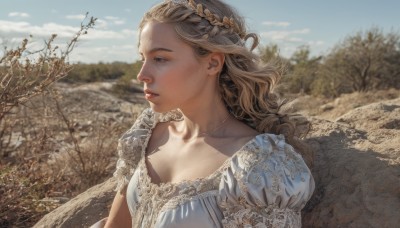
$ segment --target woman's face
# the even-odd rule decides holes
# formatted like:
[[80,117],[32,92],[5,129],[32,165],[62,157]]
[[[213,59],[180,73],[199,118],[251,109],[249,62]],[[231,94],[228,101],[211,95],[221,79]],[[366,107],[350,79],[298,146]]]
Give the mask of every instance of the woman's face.
[[196,104],[201,98],[208,84],[207,64],[205,60],[195,56],[193,48],[179,39],[172,25],[153,21],[149,21],[143,28],[140,35],[140,42],[139,51],[143,59],[143,65],[137,77],[144,85],[145,96],[153,110],[157,112],[164,112],[179,108],[187,108]]

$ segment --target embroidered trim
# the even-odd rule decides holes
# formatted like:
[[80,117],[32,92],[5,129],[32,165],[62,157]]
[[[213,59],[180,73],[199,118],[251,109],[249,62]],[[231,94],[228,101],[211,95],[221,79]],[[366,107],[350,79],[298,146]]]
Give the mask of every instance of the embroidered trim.
[[[150,177],[148,174],[144,158],[143,157],[138,166],[140,174],[139,186],[138,184],[137,189],[140,198],[135,215],[134,224],[141,224],[141,227],[151,227],[155,227],[158,215],[163,211],[174,208],[188,201],[189,200],[202,198],[217,194],[220,180],[221,172],[217,172],[208,178],[193,180],[195,181],[184,181],[177,183],[163,183],[159,185],[152,183]],[[145,216],[147,221],[143,221]]]
[[243,205],[237,208],[223,211],[224,217],[225,217],[222,221],[223,227],[228,228],[246,227],[267,228],[275,228],[282,227],[293,228],[297,228],[301,227],[301,217],[300,213],[286,208],[282,209],[273,208],[273,205],[266,208],[260,208],[250,207]]
[[[130,173],[136,169],[138,181],[135,192],[139,195],[137,201],[133,206],[132,217],[133,227],[155,227],[160,213],[177,207],[191,200],[199,200],[209,197],[215,197],[219,208],[224,216],[221,220],[224,227],[301,227],[301,217],[299,212],[311,195],[314,187],[313,181],[309,188],[304,187],[304,194],[300,194],[294,191],[286,193],[284,184],[293,185],[284,181],[292,181],[307,184],[312,178],[300,155],[296,154],[291,147],[284,142],[283,136],[264,134],[256,137],[248,142],[216,171],[208,177],[176,183],[164,183],[159,185],[152,183],[147,171],[145,160],[145,151],[153,129],[158,122],[176,120],[181,117],[179,112],[160,114],[154,113],[150,110],[146,110],[125,135],[120,140],[125,143],[120,155],[121,170],[117,170],[118,175],[123,178],[124,182],[130,179]],[[286,200],[276,201],[275,197],[301,197],[296,200],[290,200],[291,204],[277,205],[277,202],[290,202]],[[267,191],[269,195],[268,199],[257,197],[257,190]],[[222,179],[223,175],[230,179]],[[228,181],[225,187],[224,181]],[[271,181],[266,182],[265,178]]]
[[197,195],[192,193],[193,194],[187,195],[188,194],[182,195],[180,195],[176,197],[172,198],[160,209],[160,213],[165,212],[165,211],[177,208],[178,206],[184,204],[185,202],[197,200],[213,196],[217,196],[218,194],[218,190],[211,190],[213,191],[209,191],[198,194]]

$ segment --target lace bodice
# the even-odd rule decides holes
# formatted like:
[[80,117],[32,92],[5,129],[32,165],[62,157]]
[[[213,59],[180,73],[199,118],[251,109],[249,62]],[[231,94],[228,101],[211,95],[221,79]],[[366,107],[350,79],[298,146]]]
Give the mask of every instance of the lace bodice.
[[295,152],[291,146],[286,143],[283,136],[270,134],[262,134],[258,135],[248,142],[217,170],[207,177],[176,183],[162,183],[158,185],[151,182],[145,163],[145,151],[153,129],[157,123],[180,119],[180,112],[171,112],[164,114],[154,113],[151,109],[147,109],[138,118],[133,126],[120,139],[118,148],[119,158],[114,176],[118,179],[118,191],[128,184],[127,193],[127,200],[132,219],[133,227],[199,227],[203,228],[208,227],[301,227],[301,220],[300,211],[311,196],[314,189],[314,182],[310,172],[300,155]]

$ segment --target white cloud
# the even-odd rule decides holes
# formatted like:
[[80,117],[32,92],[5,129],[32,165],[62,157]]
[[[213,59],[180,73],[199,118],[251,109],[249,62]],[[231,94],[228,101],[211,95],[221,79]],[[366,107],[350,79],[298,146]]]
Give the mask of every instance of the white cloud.
[[308,44],[310,46],[321,46],[325,45],[325,42],[323,41],[318,40],[320,41],[309,41]]
[[[0,34],[2,34],[3,38],[10,37],[26,37],[32,35],[35,37],[42,37],[46,38],[56,33],[59,38],[67,38],[69,39],[75,35],[75,33],[81,28],[77,27],[71,26],[53,23],[46,23],[41,26],[33,25],[27,22],[20,22],[4,21],[0,20]],[[130,38],[136,34],[134,30],[127,30],[115,31],[103,29],[90,29],[87,35],[81,37],[86,40],[94,40],[121,39]]]
[[125,20],[115,20],[114,23],[116,25],[121,25],[125,24]]
[[47,37],[52,34],[57,33],[59,37],[70,37],[80,28],[76,27],[68,26],[52,23],[43,24],[42,26],[31,25],[30,23],[26,22],[20,22],[4,21],[0,20],[0,32],[3,36],[10,37],[16,37],[34,35],[32,36]]
[[11,12],[7,15],[10,17],[20,17],[27,18],[31,16],[27,13],[21,12]]
[[310,31],[310,29],[306,28],[305,29],[297,30],[276,30],[272,31],[264,32],[261,33],[261,36],[269,40],[271,40],[277,42],[301,42],[304,40],[303,39],[296,36],[297,35],[301,35],[308,34]]
[[311,51],[313,55],[321,51],[326,45],[325,41],[317,40],[318,41],[306,40],[310,36],[305,37],[312,31],[308,28],[293,30],[276,30],[264,32],[261,33],[261,36],[263,43],[274,43],[278,45],[280,49],[280,54],[285,57],[289,57],[296,51],[299,46],[306,45],[310,46]]
[[[78,62],[95,63],[100,61],[105,62],[112,62],[116,61],[133,62],[139,58],[133,53],[136,53],[136,45],[111,45],[109,46],[86,47],[82,47],[77,48],[71,53],[70,60],[72,62]],[[131,41],[128,42],[131,43]]]
[[118,20],[119,18],[118,17],[110,16],[106,16],[105,19],[110,20]]
[[118,32],[109,30],[89,30],[87,35],[86,35],[81,39],[90,40],[109,39],[111,40],[116,39],[123,39],[128,37],[122,32]]
[[104,20],[100,19],[97,19],[95,23],[95,28],[98,29],[106,29],[108,27],[108,23]]
[[134,30],[127,29],[124,29],[123,28],[122,33],[128,36],[136,36],[138,33],[138,31]]
[[289,37],[285,39],[287,40],[285,41],[290,42],[297,43],[305,41],[301,38],[297,37]]
[[27,30],[26,29],[31,25],[27,22],[18,22],[6,21],[0,20],[0,33],[4,36],[7,34],[19,33],[24,32],[25,34]]
[[118,17],[111,16],[107,16],[103,19],[109,20],[108,21],[115,25],[121,25],[125,24],[125,20],[121,19]]
[[269,21],[262,22],[263,25],[277,27],[286,27],[290,26],[291,23],[289,22],[284,22],[270,21]]
[[67,19],[76,20],[81,20],[85,19],[86,15],[82,14],[78,14],[76,15],[67,15],[66,17]]

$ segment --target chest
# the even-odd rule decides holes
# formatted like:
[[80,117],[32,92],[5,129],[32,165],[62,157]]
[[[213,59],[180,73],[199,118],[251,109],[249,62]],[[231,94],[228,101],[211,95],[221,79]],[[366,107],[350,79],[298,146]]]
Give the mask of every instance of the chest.
[[[206,178],[204,178],[176,183],[163,183],[157,184],[153,183],[147,172],[145,161],[146,160],[142,159],[129,183],[127,191],[127,202],[132,217],[133,227],[217,227],[223,217],[222,211],[220,213],[217,198],[219,193],[218,188],[220,184],[222,172],[218,171]],[[215,212],[219,215],[210,217],[210,213],[216,215]],[[195,224],[201,224],[201,226],[196,226]]]
[[172,139],[167,141],[163,144],[158,146],[149,146],[146,152],[147,155],[145,161],[147,171],[153,183],[157,184],[170,182],[175,183],[187,180],[192,180],[206,177],[210,175],[220,168],[223,164],[235,151],[225,143],[220,141],[214,143],[201,140],[192,142],[181,142]]

